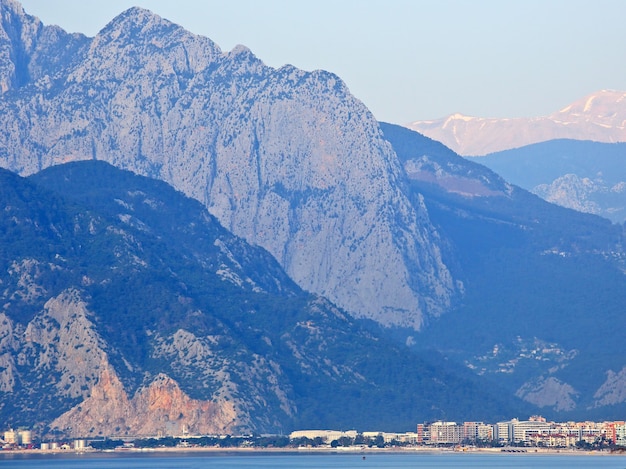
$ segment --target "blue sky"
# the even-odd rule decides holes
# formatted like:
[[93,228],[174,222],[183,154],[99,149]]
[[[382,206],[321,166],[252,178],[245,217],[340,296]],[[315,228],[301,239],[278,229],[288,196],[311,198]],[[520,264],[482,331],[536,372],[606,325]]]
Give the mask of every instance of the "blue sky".
[[601,89],[626,90],[626,0],[329,0],[115,0],[97,1],[75,0],[22,0],[26,12],[39,18],[46,24],[57,24],[71,32],[82,32],[92,37],[115,16],[131,6],[142,6],[196,33],[210,38],[226,51],[238,44],[246,45],[267,65],[278,67],[288,63],[306,70],[323,69],[336,73],[346,82],[353,94],[364,102],[379,120],[401,124],[415,120],[440,118],[455,112],[482,117],[529,117],[549,114],[586,95]]

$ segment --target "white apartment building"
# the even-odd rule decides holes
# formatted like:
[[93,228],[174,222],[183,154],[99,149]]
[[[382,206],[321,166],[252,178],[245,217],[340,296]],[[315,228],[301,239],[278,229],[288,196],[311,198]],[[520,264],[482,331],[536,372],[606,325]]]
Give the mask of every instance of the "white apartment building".
[[322,438],[325,443],[329,443],[342,437],[356,438],[358,432],[354,430],[347,431],[327,430],[302,430],[298,431],[290,432],[289,439],[305,438],[314,439],[318,437]]
[[455,423],[457,422],[443,422],[441,421],[430,424],[430,444],[459,444],[464,438],[464,434],[463,429],[465,428]]

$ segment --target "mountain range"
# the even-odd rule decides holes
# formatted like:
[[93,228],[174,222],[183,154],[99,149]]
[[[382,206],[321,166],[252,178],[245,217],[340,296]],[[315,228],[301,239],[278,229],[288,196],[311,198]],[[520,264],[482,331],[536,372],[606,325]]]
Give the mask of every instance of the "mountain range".
[[0,220],[1,262],[9,268],[0,272],[3,302],[0,324],[0,415],[5,425],[34,427],[38,432],[79,437],[180,435],[184,429],[194,434],[222,434],[240,432],[277,432],[312,426],[410,429],[418,418],[489,413],[500,415],[509,405],[468,372],[459,374],[436,357],[411,352],[360,326],[355,320],[323,298],[304,292],[293,283],[267,251],[250,245],[228,232],[200,203],[184,196],[164,183],[135,175],[96,160],[59,165],[25,179],[5,170],[0,171],[3,213]]
[[465,289],[463,299],[444,315],[434,319],[416,335],[413,331],[398,331],[400,338],[409,336],[417,348],[432,348],[467,366],[481,376],[489,376],[511,393],[537,406],[544,415],[562,418],[611,418],[626,412],[626,401],[620,397],[626,384],[625,347],[620,334],[624,325],[623,305],[626,300],[624,229],[606,219],[553,205],[510,183],[484,166],[460,157],[442,144],[403,127],[381,124],[386,137],[392,144],[405,169],[413,197],[421,199],[447,248],[443,257],[454,276],[462,281]]
[[491,154],[473,159],[495,171],[510,182],[526,189],[552,203],[584,212],[597,214],[622,225],[626,219],[626,143],[607,143],[579,140],[552,140]]
[[242,45],[223,53],[217,45],[143,9],[133,8],[116,17],[93,39],[42,24],[12,0],[0,0],[0,165],[3,169],[2,262],[3,309],[0,378],[0,415],[14,426],[36,420],[41,428],[76,435],[172,433],[183,424],[195,432],[272,431],[301,427],[409,428],[423,419],[487,420],[529,412],[565,417],[614,416],[626,410],[622,306],[626,301],[623,228],[603,218],[555,206],[415,131],[377,121],[335,74],[268,67]]
[[442,119],[411,122],[407,127],[443,143],[447,146],[463,156],[481,156],[545,141],[561,139],[589,140],[607,143],[626,142],[626,93],[621,91],[603,90],[591,94],[547,116],[527,118],[489,118],[465,116],[457,113]]

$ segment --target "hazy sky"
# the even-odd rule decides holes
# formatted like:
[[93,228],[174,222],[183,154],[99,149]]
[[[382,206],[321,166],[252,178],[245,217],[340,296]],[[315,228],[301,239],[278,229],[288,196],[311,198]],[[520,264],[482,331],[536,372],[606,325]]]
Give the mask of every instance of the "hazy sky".
[[131,6],[142,6],[196,33],[210,38],[226,52],[238,44],[246,45],[267,65],[278,67],[288,63],[305,70],[323,69],[336,73],[345,81],[354,95],[364,102],[379,120],[402,124],[417,120],[443,117],[455,112],[482,117],[529,117],[549,114],[586,95],[601,89],[626,90],[626,0],[272,0],[22,0],[26,12],[39,18],[46,24],[57,24],[69,31],[93,36],[115,16]]

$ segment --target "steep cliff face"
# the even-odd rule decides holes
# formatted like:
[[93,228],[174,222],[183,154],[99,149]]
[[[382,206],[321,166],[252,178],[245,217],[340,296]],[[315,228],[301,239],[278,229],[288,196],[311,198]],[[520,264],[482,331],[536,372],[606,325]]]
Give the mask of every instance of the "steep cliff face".
[[88,42],[87,38],[79,34],[69,34],[55,26],[45,26],[36,18],[26,14],[19,3],[14,0],[3,0],[0,4],[0,93],[15,91],[31,82],[51,75],[72,61],[73,56]]
[[607,405],[615,405],[620,404],[626,401],[626,367],[617,372],[617,373],[612,370],[608,370],[606,373],[606,381],[598,389],[594,395],[595,400],[595,407],[599,407]]
[[[43,417],[57,407],[81,400],[89,394],[91,388],[98,380],[98,376],[107,363],[106,345],[96,331],[84,301],[77,290],[67,290],[47,301],[42,311],[26,324],[21,324],[7,316],[7,310],[3,314],[1,325],[2,346],[0,359],[4,368],[0,376],[0,388],[5,396],[9,393],[14,397],[1,400],[2,410],[6,413],[9,407],[19,409],[24,418],[30,418],[32,422],[40,422]],[[44,395],[38,395],[43,389]]]
[[375,319],[384,324],[420,328],[426,316],[444,313],[456,293],[454,282],[441,257],[438,236],[423,205],[410,203],[403,191],[402,169],[374,119],[365,106],[353,97],[338,77],[324,71],[304,72],[288,65],[277,70],[266,66],[243,46],[225,54],[208,39],[195,36],[145,10],[134,8],[120,15],[65,62],[66,67],[50,67],[32,78],[19,90],[0,100],[0,165],[25,175],[68,160],[101,159],[142,174],[160,178],[205,204],[226,228],[274,254],[290,276],[303,288],[324,295],[357,316]]
[[112,368],[106,368],[101,374],[85,400],[53,421],[50,425],[51,429],[73,437],[84,437],[124,435],[151,437],[162,435],[181,435],[187,432],[194,434],[228,434],[241,426],[240,416],[232,403],[222,400],[218,402],[204,401],[189,398],[180,388],[176,382],[166,375],[160,374],[146,387],[141,388],[130,398]]
[[[101,337],[92,321],[94,316],[77,290],[67,290],[46,302],[44,310],[24,327],[17,326],[5,316],[2,322],[2,335],[4,339],[2,358],[4,369],[0,378],[0,388],[3,393],[12,393],[17,404],[34,404],[28,398],[41,392],[41,384],[47,389],[47,395],[39,398],[42,402],[30,412],[41,412],[40,419],[57,405],[64,407],[69,403],[79,401],[76,405],[49,424],[51,429],[76,437],[129,434],[147,436],[181,434],[183,428],[196,434],[229,434],[233,429],[251,427],[251,414],[230,401],[226,396],[212,400],[191,399],[172,378],[160,372],[130,396],[117,375],[106,350],[112,348]],[[229,379],[220,379],[221,386],[229,387]]]

